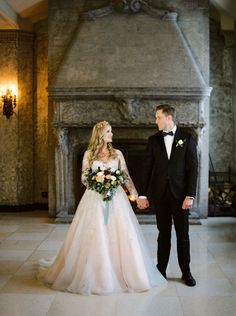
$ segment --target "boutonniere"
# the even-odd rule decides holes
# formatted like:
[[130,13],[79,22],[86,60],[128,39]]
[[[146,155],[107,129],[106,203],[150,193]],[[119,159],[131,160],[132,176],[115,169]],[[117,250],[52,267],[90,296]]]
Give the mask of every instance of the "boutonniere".
[[178,139],[180,140],[176,140],[176,147],[183,147],[183,146],[186,141],[186,139]]

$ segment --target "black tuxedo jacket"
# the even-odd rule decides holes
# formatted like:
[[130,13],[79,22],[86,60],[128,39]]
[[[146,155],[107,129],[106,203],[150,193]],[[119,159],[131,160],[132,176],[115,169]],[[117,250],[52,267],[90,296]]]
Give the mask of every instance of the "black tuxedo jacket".
[[148,139],[148,142],[143,175],[141,190],[140,194],[148,196],[152,203],[161,199],[165,191],[168,182],[173,196],[177,199],[183,199],[187,196],[195,197],[196,193],[197,179],[198,168],[197,149],[196,142],[190,133],[179,127],[178,126],[174,136],[170,159],[168,159],[164,139],[160,131],[155,134]]

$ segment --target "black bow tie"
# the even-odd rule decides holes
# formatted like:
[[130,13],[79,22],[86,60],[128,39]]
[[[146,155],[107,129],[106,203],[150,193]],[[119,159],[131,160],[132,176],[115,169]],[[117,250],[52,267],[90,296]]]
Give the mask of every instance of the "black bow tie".
[[164,137],[168,135],[173,136],[174,136],[174,135],[173,131],[167,132],[162,131],[163,138]]

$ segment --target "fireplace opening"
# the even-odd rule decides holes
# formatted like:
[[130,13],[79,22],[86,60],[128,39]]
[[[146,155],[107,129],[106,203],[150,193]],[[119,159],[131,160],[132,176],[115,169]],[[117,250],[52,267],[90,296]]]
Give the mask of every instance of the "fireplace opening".
[[[138,192],[139,192],[142,179],[142,165],[145,158],[145,152],[147,140],[128,139],[120,139],[114,141],[113,144],[114,148],[121,150],[123,154],[131,177],[133,181]],[[76,205],[78,204],[85,190],[84,186],[81,182],[82,160],[86,147],[81,147],[78,153],[77,160],[77,165],[75,171],[76,177],[75,181],[76,183],[75,188],[75,192]],[[135,202],[131,202],[132,207],[135,213],[154,213],[151,208],[147,210],[142,211],[138,209]]]

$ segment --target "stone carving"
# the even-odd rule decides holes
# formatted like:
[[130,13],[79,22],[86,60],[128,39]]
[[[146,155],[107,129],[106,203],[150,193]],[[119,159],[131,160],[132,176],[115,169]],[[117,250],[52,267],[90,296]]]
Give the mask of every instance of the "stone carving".
[[140,102],[140,100],[136,98],[118,98],[117,101],[119,104],[119,108],[118,108],[123,119],[127,121],[131,121],[135,120],[135,119],[139,113],[138,110]]
[[177,16],[177,13],[159,9],[153,7],[149,5],[146,1],[142,0],[122,0],[117,3],[111,2],[110,5],[104,7],[99,9],[91,10],[82,14],[82,17],[85,19],[93,20],[100,17],[103,17],[110,14],[114,13],[116,11],[122,13],[137,13],[141,11],[145,12],[150,15],[158,18],[170,20],[176,20]]
[[62,129],[59,129],[58,134],[58,142],[60,149],[63,154],[68,155],[68,129],[64,128],[60,128]]
[[134,0],[129,1],[125,0],[122,0],[119,4],[119,6],[122,10],[124,12],[133,12],[135,13],[140,11],[142,7],[142,4],[146,3],[144,2],[146,1]]
[[86,12],[82,14],[82,18],[90,20],[94,20],[94,19],[108,15],[112,13],[113,13],[113,9],[111,5],[108,6],[94,10],[91,10]]
[[178,15],[175,13],[164,10],[157,9],[149,5],[146,1],[142,0],[123,0],[119,2],[115,7],[118,11],[126,13],[136,13],[142,11],[159,18],[163,18],[172,19]]

